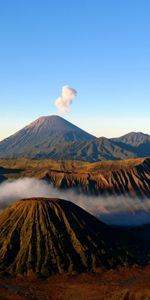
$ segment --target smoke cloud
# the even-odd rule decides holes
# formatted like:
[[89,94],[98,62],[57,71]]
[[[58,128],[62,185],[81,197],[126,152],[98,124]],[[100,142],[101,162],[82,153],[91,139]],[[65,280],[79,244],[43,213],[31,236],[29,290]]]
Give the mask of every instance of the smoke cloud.
[[72,105],[73,100],[77,94],[77,91],[76,90],[72,88],[67,85],[66,85],[62,87],[62,93],[60,97],[55,100],[55,105],[57,108],[59,113],[61,114],[65,114],[69,112],[71,108],[71,103]]
[[37,197],[54,197],[63,199],[68,200],[76,204],[87,211],[101,219],[103,221],[109,224],[128,225],[134,225],[146,223],[150,222],[150,199],[145,199],[131,198],[122,196],[114,197],[97,197],[89,196],[78,194],[75,191],[71,190],[64,191],[56,189],[45,181],[29,178],[26,178],[13,181],[8,181],[0,184],[0,210],[1,210],[8,206],[12,202],[16,200],[24,198]]

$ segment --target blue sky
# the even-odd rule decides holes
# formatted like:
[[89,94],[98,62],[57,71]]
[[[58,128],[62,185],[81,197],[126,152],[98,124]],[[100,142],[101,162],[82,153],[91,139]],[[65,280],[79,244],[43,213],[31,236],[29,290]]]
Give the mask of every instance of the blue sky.
[[54,103],[55,99],[60,96],[62,85],[67,84],[78,90],[78,95],[74,101],[71,112],[63,117],[84,129],[98,136],[105,136],[109,137],[122,135],[130,131],[141,131],[150,133],[150,6],[150,0],[74,0],[0,0],[0,139],[10,135],[38,117],[57,113]]

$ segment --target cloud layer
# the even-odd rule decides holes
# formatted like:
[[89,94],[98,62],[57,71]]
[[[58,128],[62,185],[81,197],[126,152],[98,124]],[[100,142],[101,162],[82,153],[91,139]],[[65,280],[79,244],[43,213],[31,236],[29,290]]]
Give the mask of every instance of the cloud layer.
[[18,199],[34,197],[54,197],[69,200],[78,205],[87,211],[98,217],[103,221],[112,224],[132,225],[145,223],[150,221],[150,199],[144,199],[132,198],[120,196],[116,197],[99,197],[87,196],[79,194],[72,190],[60,191],[44,181],[39,180],[30,178],[25,178],[12,181],[8,181],[0,184],[0,210],[1,210],[8,206],[12,202]]
[[71,108],[71,103],[72,105],[73,100],[77,94],[77,91],[76,90],[72,88],[67,85],[66,85],[62,87],[62,93],[60,97],[55,100],[55,106],[57,107],[59,115],[60,114],[65,114],[69,112]]

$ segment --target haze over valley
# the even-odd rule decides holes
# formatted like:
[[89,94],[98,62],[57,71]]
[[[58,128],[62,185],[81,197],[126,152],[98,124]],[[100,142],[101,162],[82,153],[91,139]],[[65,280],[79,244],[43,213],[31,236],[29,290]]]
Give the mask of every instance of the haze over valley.
[[[34,297],[40,299],[40,288],[44,278],[44,297],[51,294],[53,300],[57,299],[58,293],[58,285],[61,292],[60,300],[66,298],[64,293],[65,279],[69,283],[74,273],[78,274],[74,283],[80,295],[80,299],[86,295],[86,290],[94,275],[97,282],[95,288],[95,295],[99,295],[99,288],[101,292],[101,299],[105,299],[105,291],[100,283],[100,276],[108,278],[111,274],[112,289],[108,289],[108,282],[106,288],[109,300],[113,297],[114,291],[113,285],[117,284],[118,290],[115,294],[115,299],[137,297],[142,300],[143,294],[140,287],[144,273],[146,283],[149,276],[150,246],[149,230],[150,226],[150,136],[141,132],[131,132],[118,138],[109,139],[104,137],[97,138],[57,115],[53,115],[39,118],[4,140],[0,142],[0,285],[3,295],[9,294],[12,298],[19,294],[22,300],[24,296],[21,289],[25,289],[26,299]],[[60,107],[68,111],[70,103],[64,95],[57,103]],[[136,278],[143,267],[141,275],[135,280],[131,290],[128,281],[132,272]],[[86,282],[83,286],[83,296],[80,285],[82,273],[85,274]],[[49,278],[55,278],[55,285],[46,287],[47,280],[54,280]],[[123,284],[127,289],[122,289],[120,282],[123,273],[123,278],[129,278]],[[26,277],[27,287],[17,278],[21,276]],[[32,281],[36,277],[33,287],[40,281],[35,291],[31,291]],[[85,297],[92,300],[96,297],[90,293]],[[148,299],[150,291],[146,289],[144,299]],[[68,287],[65,293],[69,293]]]
[[24,1],[12,1],[0,1],[0,175],[0,300],[150,300],[150,114],[150,41],[150,1],[125,0],[91,1],[90,0]]

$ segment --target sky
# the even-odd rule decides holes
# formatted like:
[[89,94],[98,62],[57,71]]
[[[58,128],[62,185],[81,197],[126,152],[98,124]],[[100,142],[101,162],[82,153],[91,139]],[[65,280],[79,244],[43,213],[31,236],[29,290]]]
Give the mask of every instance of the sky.
[[145,133],[150,133],[150,0],[144,0],[36,0],[0,0],[0,140],[12,134],[40,116],[57,114],[57,110],[54,105],[55,99],[60,97],[62,86],[68,85],[76,89],[78,94],[72,105],[71,112],[63,116],[66,119],[87,131],[97,136],[116,137],[131,131],[141,131]]

